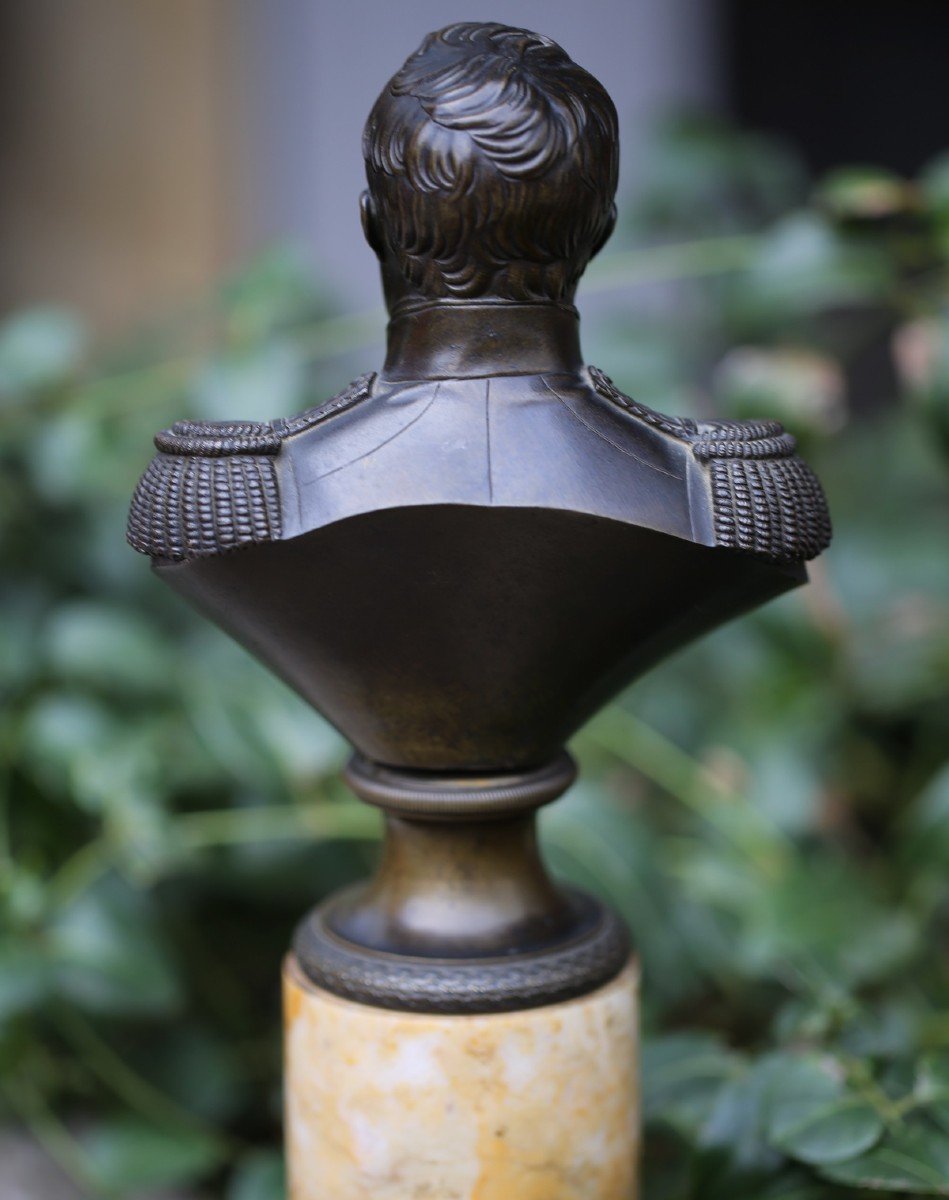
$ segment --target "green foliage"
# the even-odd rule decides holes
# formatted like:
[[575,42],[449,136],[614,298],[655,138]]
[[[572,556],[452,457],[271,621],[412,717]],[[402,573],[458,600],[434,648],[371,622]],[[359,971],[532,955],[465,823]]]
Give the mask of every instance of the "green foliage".
[[[619,319],[595,332],[593,358],[636,395],[667,410],[777,415],[791,427],[828,486],[837,540],[806,589],[717,634],[653,672],[577,738],[583,781],[542,818],[548,855],[559,869],[617,903],[630,925],[644,965],[646,1200],[844,1200],[870,1194],[949,1195],[949,700],[949,560],[945,554],[949,493],[949,331],[946,161],[910,182],[866,170],[839,172],[811,192],[793,156],[754,137],[681,124],[660,144],[622,248],[592,268],[587,291],[608,291]],[[278,1200],[283,1188],[279,1156],[279,964],[296,919],[325,893],[368,870],[379,821],[336,782],[345,748],[337,736],[248,657],[164,592],[122,541],[126,505],[156,429],[182,415],[264,417],[292,411],[332,392],[369,364],[377,316],[334,317],[291,256],[276,252],[225,283],[209,302],[109,353],[90,347],[75,317],[48,309],[14,316],[0,330],[0,797],[0,1080],[0,1099],[91,1196],[122,1198],[148,1188],[182,1186],[225,1200]]]

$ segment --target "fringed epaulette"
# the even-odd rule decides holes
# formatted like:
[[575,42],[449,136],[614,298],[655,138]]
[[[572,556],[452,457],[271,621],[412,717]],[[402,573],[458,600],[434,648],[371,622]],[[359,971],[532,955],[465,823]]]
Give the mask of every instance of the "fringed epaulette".
[[814,558],[830,544],[831,526],[826,500],[820,484],[808,465],[796,455],[796,441],[777,421],[701,421],[665,416],[625,396],[602,371],[589,369],[597,393],[649,425],[688,444],[697,461],[707,470],[710,484],[716,545],[747,552],[779,563],[801,562]]
[[369,372],[352,381],[346,388],[331,399],[319,405],[309,408],[302,413],[288,418],[281,418],[271,422],[272,427],[277,431],[281,438],[298,434],[354,406],[370,396],[376,376],[376,372]]
[[133,495],[126,537],[134,549],[157,559],[178,561],[216,555],[244,545],[277,540],[281,537],[281,511],[275,461],[285,438],[306,430],[370,396],[374,375],[361,376],[333,399],[293,417],[266,422],[242,421],[218,422],[181,420],[154,438],[159,453],[148,466]]

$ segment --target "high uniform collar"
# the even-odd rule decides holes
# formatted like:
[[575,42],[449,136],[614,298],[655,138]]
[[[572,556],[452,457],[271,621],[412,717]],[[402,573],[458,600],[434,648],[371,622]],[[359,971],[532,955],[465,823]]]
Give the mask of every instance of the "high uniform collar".
[[577,311],[570,306],[546,303],[481,302],[441,302],[417,306],[393,314],[388,326],[388,352],[382,375],[388,380],[454,379],[519,374],[576,374],[582,366]]

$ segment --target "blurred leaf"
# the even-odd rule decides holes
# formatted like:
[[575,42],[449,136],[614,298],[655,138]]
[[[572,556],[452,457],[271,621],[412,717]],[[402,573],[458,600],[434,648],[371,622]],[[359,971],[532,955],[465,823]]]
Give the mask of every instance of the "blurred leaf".
[[77,317],[71,311],[55,308],[35,308],[13,316],[0,325],[0,409],[6,400],[46,387],[63,379],[74,370],[85,347],[85,332]]
[[906,816],[905,822],[908,836],[907,852],[911,862],[922,862],[949,864],[949,763],[928,783],[919,794]]
[[68,682],[147,694],[167,690],[169,664],[154,633],[143,621],[128,611],[99,602],[78,601],[61,607],[50,617],[45,630],[46,654],[49,667]]
[[901,913],[875,894],[871,884],[840,861],[812,856],[809,860],[797,861],[783,878],[766,883],[745,910],[744,950],[750,970],[779,972],[782,962],[789,963],[817,988],[826,981],[840,987],[858,987],[887,976],[904,965],[918,947],[920,932],[908,913]]
[[21,753],[39,780],[56,789],[69,787],[75,765],[84,754],[107,756],[121,725],[105,705],[82,693],[58,692],[41,698],[23,714]]
[[45,1001],[49,994],[52,981],[52,974],[48,959],[39,946],[8,936],[0,936],[0,1029],[11,1017],[30,1012]]
[[787,1056],[773,1063],[774,1081],[768,1103],[768,1137],[775,1146],[798,1160],[811,1164],[832,1163],[852,1158],[874,1146],[883,1132],[883,1122],[877,1111],[863,1098],[847,1090],[840,1069],[830,1061],[812,1056]]
[[786,147],[752,133],[737,130],[703,116],[685,115],[662,123],[640,166],[642,180],[633,210],[635,221],[665,233],[687,234],[696,229],[709,233],[756,227],[773,218],[800,199],[804,192],[804,171],[797,157]]
[[194,414],[211,419],[265,419],[298,411],[306,406],[304,359],[301,351],[290,343],[275,342],[210,362],[200,372],[191,389],[190,406]]
[[908,988],[906,994],[895,993],[881,998],[871,1006],[862,1006],[842,1021],[839,1036],[840,1047],[848,1054],[859,1059],[892,1060],[906,1060],[922,1042],[929,1015],[925,999]]
[[602,789],[585,786],[582,782],[543,815],[541,829],[552,861],[566,876],[614,903],[627,921],[650,983],[648,996],[680,1000],[699,989],[704,971],[714,973],[720,964],[729,960],[729,943],[717,931],[710,915],[682,904],[678,887],[656,867],[663,854],[654,831]]
[[95,1175],[102,1187],[124,1194],[133,1190],[184,1185],[202,1178],[222,1160],[224,1148],[218,1141],[198,1132],[179,1129],[160,1129],[132,1118],[116,1118],[97,1122],[84,1132],[81,1141]]
[[[279,245],[262,253],[224,282],[220,290],[221,300],[232,341],[239,346],[246,346],[267,339],[276,333],[326,313],[327,307],[307,265],[305,253],[289,245]],[[280,410],[265,415],[279,415]]]
[[247,1155],[239,1162],[231,1179],[227,1193],[227,1200],[284,1200],[285,1192],[285,1182],[282,1156],[277,1153],[262,1152]]
[[910,1192],[916,1195],[949,1196],[949,1139],[944,1132],[935,1130],[922,1124],[913,1124],[889,1135],[870,1152],[845,1162],[822,1166],[820,1174],[835,1182],[868,1189],[896,1192]]
[[0,610],[3,614],[3,619],[0,623],[0,698],[10,691],[32,681],[36,666],[37,644],[37,631],[44,599],[42,592],[35,587],[0,587]]
[[914,1090],[914,1098],[919,1106],[931,1120],[938,1124],[949,1139],[949,1049],[926,1055],[918,1064]]
[[727,416],[753,419],[765,416],[782,421],[792,433],[814,433],[824,435],[837,431],[845,422],[843,375],[838,365],[827,357],[795,347],[762,348],[736,347],[721,360],[714,377],[714,389],[719,406]]
[[262,737],[288,777],[301,782],[311,782],[336,771],[346,755],[346,743],[340,734],[299,697],[281,683],[271,690],[267,703],[255,706]]
[[906,181],[894,173],[873,167],[850,166],[831,171],[821,182],[816,191],[817,203],[838,220],[869,220],[892,216],[914,207],[915,193]]
[[767,1099],[772,1085],[771,1064],[766,1058],[753,1065],[741,1075],[725,1084],[717,1096],[709,1116],[701,1131],[700,1144],[707,1148],[716,1148],[727,1154],[729,1163],[746,1171],[771,1169],[780,1161],[776,1153],[767,1143],[764,1123]]
[[[944,454],[949,454],[949,315],[943,305],[937,314],[919,318],[904,325],[895,332],[893,346],[895,362],[910,396],[930,429],[935,435]],[[947,209],[947,226],[949,226],[949,209]]]
[[668,1123],[682,1132],[694,1136],[708,1121],[716,1099],[724,1085],[741,1072],[741,1060],[723,1046],[720,1040],[712,1034],[684,1033],[646,1040],[642,1053],[643,1116],[647,1122],[660,1120]]
[[919,177],[919,187],[924,200],[940,218],[949,220],[949,152],[941,152],[925,168]]
[[84,1008],[103,1013],[167,1014],[178,1008],[181,999],[178,981],[169,955],[159,934],[145,896],[113,877],[104,879],[73,901],[52,923],[49,930],[49,945],[61,994]]
[[760,253],[743,284],[743,306],[749,309],[757,307],[759,322],[762,316],[775,323],[805,312],[817,312],[846,304],[876,301],[885,296],[892,283],[892,271],[887,258],[873,247],[849,241],[814,213],[789,216],[775,224],[763,240]]
[[195,1022],[178,1027],[172,1026],[157,1033],[143,1052],[142,1060],[147,1066],[148,1077],[183,1109],[208,1121],[223,1122],[232,1119],[251,1098],[246,1080],[242,1079],[233,1048],[221,1034],[216,1036]]
[[[87,503],[101,496],[108,496],[115,477],[111,472],[103,472],[102,465],[111,456],[105,440],[106,430],[93,423],[83,413],[67,411],[47,418],[31,435],[26,451],[26,462],[34,485],[40,498],[50,504],[66,506]],[[51,519],[68,529],[68,518],[58,514]]]

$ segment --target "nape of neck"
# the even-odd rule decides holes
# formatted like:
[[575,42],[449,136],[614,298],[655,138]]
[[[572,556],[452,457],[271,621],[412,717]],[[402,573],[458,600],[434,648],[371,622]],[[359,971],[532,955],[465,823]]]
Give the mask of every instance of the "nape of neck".
[[388,325],[388,350],[383,374],[389,380],[471,378],[495,375],[577,373],[583,364],[579,340],[579,321],[575,308],[551,303],[513,303],[484,301],[459,303],[442,302],[419,306],[394,314]]

